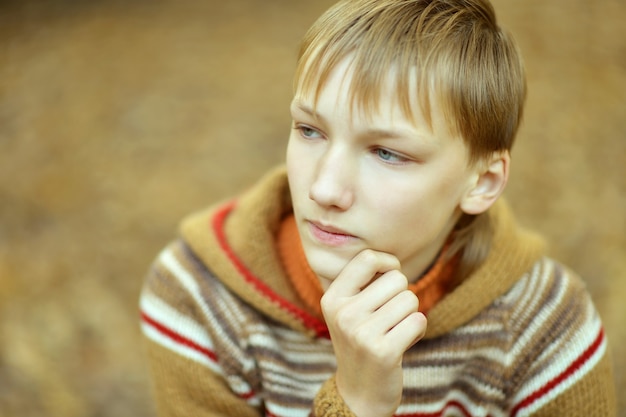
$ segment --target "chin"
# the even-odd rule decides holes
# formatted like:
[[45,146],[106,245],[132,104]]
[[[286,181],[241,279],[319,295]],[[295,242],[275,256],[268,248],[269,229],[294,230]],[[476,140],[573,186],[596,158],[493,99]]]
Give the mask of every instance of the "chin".
[[307,260],[311,268],[316,275],[323,280],[332,281],[337,277],[347,264],[348,260],[334,254],[306,253]]

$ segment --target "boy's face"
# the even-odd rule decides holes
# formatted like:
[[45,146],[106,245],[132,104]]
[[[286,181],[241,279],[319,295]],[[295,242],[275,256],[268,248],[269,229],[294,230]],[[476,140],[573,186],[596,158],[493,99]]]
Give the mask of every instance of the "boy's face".
[[415,122],[406,118],[395,100],[391,83],[382,93],[378,109],[368,117],[357,109],[351,112],[348,91],[351,74],[346,60],[336,68],[321,92],[315,110],[311,95],[297,91],[291,107],[293,122],[287,153],[288,176],[296,221],[308,262],[326,287],[355,255],[366,248],[393,254],[401,262],[403,274],[412,282],[431,264],[462,212],[458,206],[476,184],[478,173],[468,163],[468,153],[464,141],[450,133],[435,101],[432,107],[432,132],[420,114],[416,115]]

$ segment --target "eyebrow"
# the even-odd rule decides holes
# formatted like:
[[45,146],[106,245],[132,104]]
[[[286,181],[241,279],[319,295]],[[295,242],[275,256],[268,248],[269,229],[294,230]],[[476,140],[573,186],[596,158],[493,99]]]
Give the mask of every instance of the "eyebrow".
[[[415,131],[410,131],[407,129],[395,129],[371,128],[363,132],[363,136],[385,139],[403,139],[418,138],[425,142],[431,142],[429,141],[424,141],[424,136]],[[327,122],[323,115],[320,114],[310,106],[300,101],[295,101],[291,107],[293,109],[301,111],[319,122],[326,124]]]
[[322,123],[326,123],[326,119],[311,107],[299,101],[295,101],[291,107],[293,111],[293,109],[299,110],[305,113],[316,120],[322,122]]

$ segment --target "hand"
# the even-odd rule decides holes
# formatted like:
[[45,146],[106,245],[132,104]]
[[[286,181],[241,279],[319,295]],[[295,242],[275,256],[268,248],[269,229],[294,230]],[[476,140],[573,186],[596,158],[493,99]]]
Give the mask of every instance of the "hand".
[[322,297],[321,305],[331,336],[337,360],[336,382],[339,393],[350,408],[358,417],[375,417],[391,416],[400,404],[403,386],[402,373],[402,360],[404,352],[420,339],[426,331],[426,317],[417,311],[419,303],[417,298],[408,288],[407,278],[400,272],[400,264],[396,257],[389,254],[368,249],[361,252],[347,264]]

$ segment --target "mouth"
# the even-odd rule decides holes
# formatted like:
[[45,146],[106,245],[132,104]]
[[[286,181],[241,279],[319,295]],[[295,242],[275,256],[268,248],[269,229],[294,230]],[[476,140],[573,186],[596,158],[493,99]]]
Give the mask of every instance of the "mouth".
[[332,246],[341,246],[357,238],[357,237],[342,229],[329,225],[325,225],[321,223],[312,221],[308,221],[309,229],[315,240],[325,245]]

